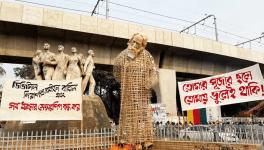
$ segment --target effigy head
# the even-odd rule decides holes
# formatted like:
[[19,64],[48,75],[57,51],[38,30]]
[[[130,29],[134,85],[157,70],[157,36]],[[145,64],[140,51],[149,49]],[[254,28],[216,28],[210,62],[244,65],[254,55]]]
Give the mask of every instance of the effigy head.
[[76,53],[77,51],[76,47],[72,47],[71,50],[72,53]]
[[136,55],[144,49],[145,49],[145,48],[147,44],[147,38],[144,34],[140,33],[135,33],[129,41],[128,44],[128,49],[132,51]]
[[88,49],[88,55],[91,55],[93,57],[94,55],[94,51],[90,49],[89,51]]
[[44,43],[44,47],[43,45],[44,50],[49,50],[50,48],[50,44],[48,43]]
[[58,51],[60,52],[64,50],[64,46],[62,45],[58,45]]

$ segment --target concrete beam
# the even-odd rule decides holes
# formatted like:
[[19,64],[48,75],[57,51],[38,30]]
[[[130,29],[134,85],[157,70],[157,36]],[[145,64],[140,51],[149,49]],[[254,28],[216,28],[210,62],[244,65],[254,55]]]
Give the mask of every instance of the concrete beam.
[[[186,34],[182,34],[148,26],[139,25],[125,22],[108,20],[100,18],[77,14],[75,13],[65,12],[58,10],[25,5],[10,2],[0,1],[0,21],[4,21],[20,23],[62,29],[68,30],[93,34],[100,36],[108,36],[126,39],[130,39],[131,35],[137,32],[141,32],[145,33],[148,37],[150,42],[156,44],[160,44],[203,52],[232,57],[251,61],[261,63],[263,64],[264,53],[249,50],[236,47],[232,45],[204,38]],[[255,55],[260,56],[256,59]]]

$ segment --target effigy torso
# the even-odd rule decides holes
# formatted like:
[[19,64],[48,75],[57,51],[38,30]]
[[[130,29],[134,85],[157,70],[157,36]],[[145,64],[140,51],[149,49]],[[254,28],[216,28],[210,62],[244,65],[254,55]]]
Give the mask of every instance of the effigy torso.
[[129,58],[128,54],[128,50],[124,50],[116,59],[114,69],[114,73],[116,77],[120,80],[121,84],[121,105],[119,125],[119,134],[120,138],[125,140],[129,143],[133,143],[145,141],[149,140],[149,141],[153,140],[153,135],[152,118],[150,112],[149,106],[151,95],[150,91],[147,85],[151,84],[151,79],[155,74],[155,66],[153,58],[148,51],[144,50],[136,57],[133,59]]

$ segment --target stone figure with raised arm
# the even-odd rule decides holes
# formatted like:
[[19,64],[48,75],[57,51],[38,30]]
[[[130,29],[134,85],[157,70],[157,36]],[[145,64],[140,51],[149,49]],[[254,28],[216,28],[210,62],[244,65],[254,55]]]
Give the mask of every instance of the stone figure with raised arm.
[[66,77],[66,73],[67,65],[69,57],[68,55],[64,53],[64,46],[62,45],[58,45],[58,54],[55,55],[56,65],[56,67],[52,77],[52,80],[64,80]]
[[89,82],[89,95],[92,96],[94,95],[95,81],[92,73],[94,68],[95,68],[94,63],[93,56],[94,58],[94,51],[92,50],[88,50],[88,56],[85,61],[84,65],[84,69],[83,73],[84,77],[82,81],[82,92],[84,93],[85,90],[87,86],[88,80]]
[[54,68],[56,64],[55,55],[55,54],[49,51],[50,47],[50,44],[46,43],[44,45],[44,51],[41,56],[41,60],[43,71],[44,79],[47,80],[51,80],[52,78],[52,76],[54,72]]
[[69,56],[68,63],[67,67],[66,80],[80,78],[82,74],[83,70],[83,68],[81,62],[82,64],[81,60],[82,62],[80,55],[77,54],[77,49],[74,47],[71,48],[72,55]]
[[147,37],[140,33],[135,33],[132,37],[128,42],[128,47],[119,54],[115,60],[114,65],[113,71],[114,75],[121,84],[121,103],[118,136],[119,134],[120,139],[132,144],[144,142],[153,140],[153,130],[152,117],[149,106],[150,102],[151,94],[151,89],[157,81],[157,70],[155,65],[154,60],[150,53],[145,49],[147,44]]
[[41,63],[40,65],[41,61],[41,59],[40,61],[42,52],[41,50],[36,50],[36,51],[32,59],[32,64],[34,71],[35,79],[38,80],[43,80],[42,72]]

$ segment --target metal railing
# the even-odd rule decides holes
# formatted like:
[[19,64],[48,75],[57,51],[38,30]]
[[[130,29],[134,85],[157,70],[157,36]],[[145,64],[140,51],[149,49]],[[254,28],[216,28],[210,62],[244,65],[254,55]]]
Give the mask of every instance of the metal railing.
[[[65,131],[60,130],[50,131],[42,131],[10,132],[0,132],[0,149],[16,149],[22,150],[35,149],[33,150],[42,149],[89,149],[109,149],[113,143],[117,143],[117,135],[115,129],[101,129],[99,130],[86,130],[82,131],[78,130],[73,130]],[[183,141],[190,141],[213,142],[230,143],[253,144],[262,144],[264,147],[264,126],[235,126],[228,126],[190,126],[186,127],[174,126],[159,126],[155,128],[155,139],[158,140]]]
[[220,125],[208,126],[204,125],[190,126],[185,127],[177,126],[168,126],[164,125],[163,127],[162,125],[156,128],[156,139],[175,140],[184,140],[184,141],[188,140],[192,141],[211,142],[233,143],[250,144],[262,144],[264,147],[264,126],[252,125]]
[[36,150],[45,149],[57,149],[55,150],[64,149],[109,149],[113,143],[116,143],[116,136],[112,129],[101,129],[99,130],[87,130],[83,131],[77,130],[61,131],[63,130],[47,131],[40,131],[32,132],[34,131],[28,132],[29,131],[23,132],[2,132],[0,136],[0,149],[15,149],[24,150],[32,149]]

